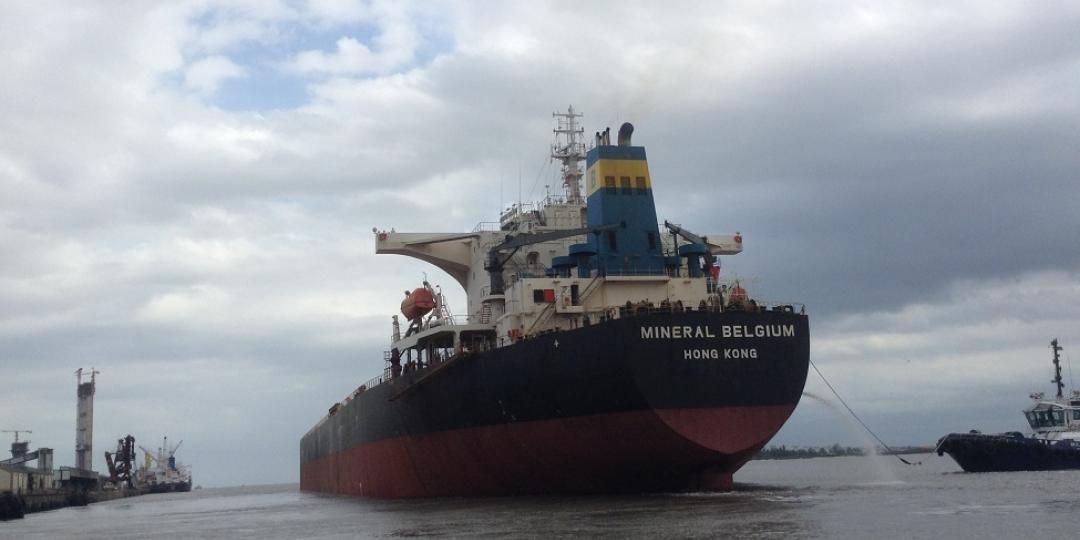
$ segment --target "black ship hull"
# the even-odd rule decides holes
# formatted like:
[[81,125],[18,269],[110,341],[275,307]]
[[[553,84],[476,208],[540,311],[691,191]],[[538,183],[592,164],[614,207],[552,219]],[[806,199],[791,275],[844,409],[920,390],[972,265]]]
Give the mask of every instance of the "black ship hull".
[[191,482],[179,481],[179,482],[157,483],[148,485],[146,489],[150,493],[161,493],[184,492],[191,492]]
[[1080,445],[1070,440],[1050,442],[1024,436],[1017,432],[1001,434],[961,433],[951,433],[940,439],[937,448],[938,455],[949,454],[965,472],[1027,471],[1080,469]]
[[612,320],[577,329],[550,333],[493,350],[470,354],[358,391],[301,439],[301,490],[386,497],[547,493],[596,493],[725,489],[731,486],[732,474],[765,445],[792,413],[801,396],[809,365],[809,334],[807,317],[789,311],[652,313]]

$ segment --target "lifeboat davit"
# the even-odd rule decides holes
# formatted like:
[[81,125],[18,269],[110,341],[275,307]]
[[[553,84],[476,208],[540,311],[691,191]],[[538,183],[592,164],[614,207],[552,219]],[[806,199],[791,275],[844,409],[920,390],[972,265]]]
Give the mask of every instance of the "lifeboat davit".
[[400,305],[401,312],[405,316],[407,320],[413,320],[423,316],[431,311],[435,305],[435,301],[434,296],[430,290],[425,288],[417,288],[407,295]]

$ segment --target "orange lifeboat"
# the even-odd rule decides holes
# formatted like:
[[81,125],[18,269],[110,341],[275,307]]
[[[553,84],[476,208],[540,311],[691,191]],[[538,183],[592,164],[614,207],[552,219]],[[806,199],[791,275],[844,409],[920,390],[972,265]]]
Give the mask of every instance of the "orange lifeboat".
[[729,291],[729,305],[742,306],[746,304],[748,300],[747,291],[736,283]]
[[410,293],[402,302],[400,306],[401,311],[407,320],[413,320],[423,316],[431,311],[435,305],[435,300],[431,291],[425,288],[417,288]]

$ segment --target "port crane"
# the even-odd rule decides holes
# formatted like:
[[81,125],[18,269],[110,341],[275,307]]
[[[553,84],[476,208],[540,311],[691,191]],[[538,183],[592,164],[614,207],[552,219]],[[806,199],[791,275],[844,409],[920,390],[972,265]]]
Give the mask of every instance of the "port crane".
[[17,465],[29,461],[35,460],[40,456],[38,451],[28,452],[30,440],[26,440],[20,441],[19,436],[20,433],[29,434],[33,432],[30,430],[0,430],[0,432],[9,433],[14,433],[15,440],[11,447],[11,451],[12,457],[4,460],[0,460],[0,465]]
[[115,453],[105,452],[105,457],[110,475],[110,480],[116,485],[126,485],[130,488],[135,486],[132,475],[133,464],[135,460],[134,444],[135,438],[129,434],[124,438],[118,439],[117,448]]
[[[30,434],[33,432],[30,430],[21,429],[23,430],[0,430],[0,432],[7,433],[14,433],[15,443],[20,443],[19,436],[20,433]],[[29,440],[23,442],[29,443]]]

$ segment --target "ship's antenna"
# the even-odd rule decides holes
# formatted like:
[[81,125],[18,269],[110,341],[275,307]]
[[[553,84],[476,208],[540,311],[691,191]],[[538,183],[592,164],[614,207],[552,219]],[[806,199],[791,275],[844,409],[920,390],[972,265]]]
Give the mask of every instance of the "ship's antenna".
[[1060,399],[1063,397],[1063,386],[1060,363],[1059,352],[1064,349],[1058,345],[1058,341],[1056,338],[1051,341],[1051,348],[1053,351],[1053,362],[1055,370],[1055,378],[1051,381],[1057,386],[1057,392],[1056,397]]
[[556,120],[556,127],[554,131],[557,140],[552,144],[551,157],[562,164],[562,173],[566,202],[577,204],[582,202],[580,182],[582,175],[579,165],[581,161],[585,159],[585,146],[583,142],[584,130],[576,120],[584,115],[576,111],[571,104],[566,113],[554,112],[553,116]]

